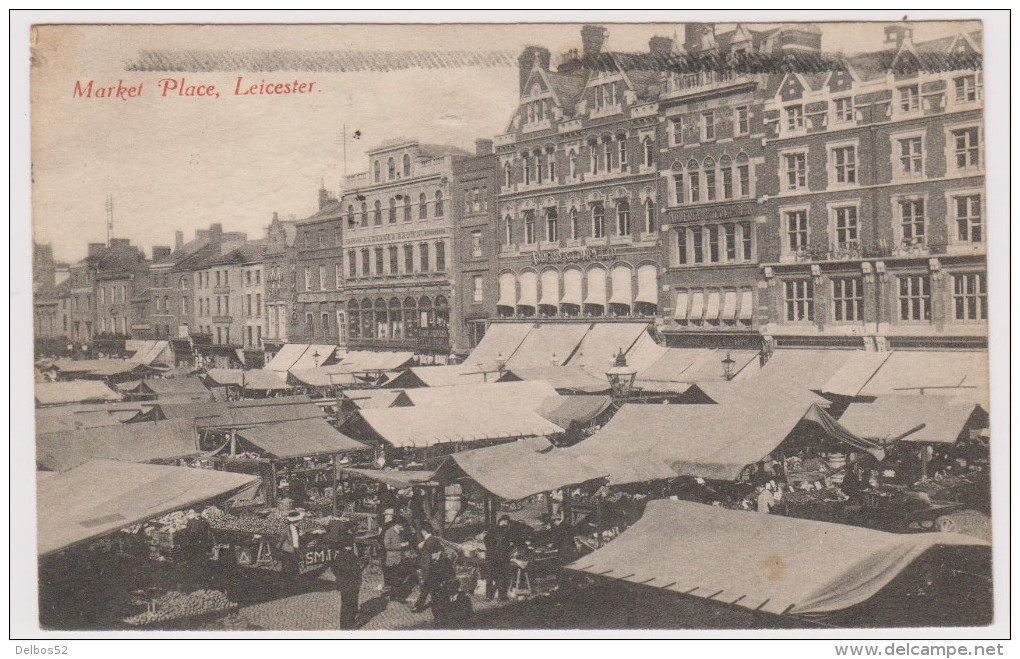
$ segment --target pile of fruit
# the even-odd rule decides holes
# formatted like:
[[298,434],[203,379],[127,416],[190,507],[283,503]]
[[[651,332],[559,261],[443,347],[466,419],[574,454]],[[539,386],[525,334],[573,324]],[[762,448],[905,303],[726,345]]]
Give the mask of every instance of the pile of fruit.
[[179,620],[231,609],[236,606],[223,592],[215,590],[198,590],[191,593],[184,593],[173,591],[167,593],[152,601],[153,609],[124,619],[125,623],[135,626],[142,626],[160,623],[168,623]]
[[[203,511],[202,515],[214,529],[233,531],[265,535],[278,535],[284,533],[288,525],[284,513],[274,509],[267,514],[259,514],[247,512],[236,514],[228,513],[212,506]],[[307,532],[322,527],[317,521],[308,517],[296,523],[300,532]]]

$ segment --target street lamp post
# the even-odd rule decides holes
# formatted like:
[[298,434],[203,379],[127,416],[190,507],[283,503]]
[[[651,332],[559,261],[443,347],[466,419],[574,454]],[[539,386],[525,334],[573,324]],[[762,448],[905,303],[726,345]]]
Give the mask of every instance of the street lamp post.
[[628,366],[622,348],[620,348],[618,354],[615,359],[614,365],[606,372],[606,376],[610,384],[614,397],[615,397],[625,402],[628,398],[634,383],[636,376],[636,370],[632,367]]
[[734,376],[734,372],[735,360],[733,360],[729,351],[727,351],[726,356],[722,361],[724,372],[724,376],[727,381],[732,380]]

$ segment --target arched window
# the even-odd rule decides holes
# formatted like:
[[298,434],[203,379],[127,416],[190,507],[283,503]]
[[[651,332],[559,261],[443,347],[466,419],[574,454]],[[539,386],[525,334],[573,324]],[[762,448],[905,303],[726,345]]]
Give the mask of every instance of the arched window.
[[441,327],[447,327],[449,324],[449,306],[446,298],[441,295],[437,295],[435,300],[434,311],[434,325]]
[[411,339],[416,338],[417,334],[418,321],[417,306],[415,300],[410,297],[406,297],[403,302],[403,311],[402,309],[404,332],[405,338]]
[[558,242],[558,215],[555,207],[546,208],[546,241],[552,243]]
[[622,199],[617,202],[617,235],[622,236],[631,235],[630,209],[628,200]]
[[509,245],[513,244],[513,238],[512,219],[509,214],[504,217],[504,244]]
[[374,318],[375,318],[376,332],[375,338],[384,339],[389,338],[389,330],[387,306],[385,300],[380,298],[375,301]]
[[372,302],[367,299],[363,299],[361,306],[361,334],[362,338],[375,338],[376,334],[376,329]]
[[382,224],[382,210],[381,203],[378,199],[374,203],[374,210],[373,221],[374,225],[378,226]]
[[716,182],[717,174],[715,161],[711,157],[704,160],[704,176],[706,196],[708,201],[715,201],[717,197]]
[[396,199],[392,197],[389,199],[388,218],[389,223],[395,223],[397,218],[396,217]]
[[590,158],[590,171],[593,175],[597,175],[599,172],[599,154],[597,141],[592,140],[588,142],[588,146]]
[[551,183],[555,183],[556,177],[556,160],[555,151],[552,147],[546,148],[546,154],[548,169],[549,180]]
[[403,173],[404,177],[409,177],[411,174],[411,157],[407,154],[403,154]]
[[347,318],[349,330],[349,336],[353,339],[360,338],[361,334],[361,316],[359,303],[355,300],[351,300],[348,304]]
[[396,178],[396,165],[394,157],[389,157],[387,165],[387,170],[388,180],[392,180]]
[[526,210],[524,213],[525,235],[525,244],[533,244],[536,242],[535,221],[535,210]]
[[428,215],[427,204],[427,197],[425,193],[421,193],[419,196],[419,220],[427,219]]
[[645,200],[644,204],[645,216],[645,232],[649,234],[655,233],[657,230],[657,223],[655,215],[655,204],[651,198]]
[[579,238],[580,230],[578,212],[576,208],[571,208],[569,212],[570,226],[570,236],[572,240],[576,240]]
[[356,225],[354,205],[349,205],[347,210],[347,214],[348,226],[352,226]]
[[692,159],[688,164],[687,179],[688,177],[689,199],[690,203],[699,203],[701,199],[700,172],[698,162]]
[[539,185],[543,182],[543,167],[542,153],[541,149],[535,149],[533,153],[535,164],[536,181]]
[[378,160],[374,162],[374,182],[381,182],[381,166]]
[[643,140],[642,147],[643,145],[643,167],[652,167],[654,160],[654,144],[651,136],[646,136]]
[[592,229],[591,234],[593,238],[603,238],[605,235],[605,210],[602,202],[596,202],[592,204]]
[[612,143],[612,139],[609,135],[603,138],[604,161],[605,165],[605,171],[610,173],[613,169],[613,152],[614,148]]
[[436,217],[442,217],[444,214],[444,205],[443,196],[442,192],[437,190],[435,194],[435,201]]
[[752,185],[749,161],[747,154],[742,152],[738,156],[736,160],[736,166],[737,192],[739,197],[743,198],[752,196]]
[[418,302],[419,327],[425,328],[434,326],[435,318],[431,299],[426,296],[422,296]]
[[361,227],[368,227],[368,210],[367,203],[362,202],[361,207]]
[[720,160],[719,166],[720,170],[722,190],[722,199],[734,199],[734,193],[732,161],[728,155],[724,155]]
[[403,218],[405,222],[411,221],[411,211],[410,196],[406,194],[403,197]]
[[620,166],[621,171],[625,169],[627,165],[627,135],[622,133],[617,136],[618,146],[619,168]]
[[530,185],[532,176],[531,175],[531,163],[529,155],[525,153],[522,156],[523,163],[524,181],[524,185]]
[[504,186],[508,188],[512,185],[511,163],[507,161],[504,165]]
[[404,338],[404,326],[401,305],[399,298],[392,298],[389,302],[388,316],[390,337],[394,339],[400,339]]
[[[187,290],[189,285],[188,280],[186,276],[182,276],[179,281],[179,286],[181,290]],[[77,301],[77,298],[74,299]]]
[[570,178],[576,178],[578,174],[577,167],[578,166],[577,159],[577,155],[575,151],[571,150],[568,154],[568,173]]

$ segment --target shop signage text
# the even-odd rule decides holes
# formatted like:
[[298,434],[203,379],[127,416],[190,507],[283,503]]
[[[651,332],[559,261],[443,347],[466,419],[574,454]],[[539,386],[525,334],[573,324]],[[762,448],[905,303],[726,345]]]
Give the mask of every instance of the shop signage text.
[[536,265],[548,263],[571,262],[578,262],[602,259],[611,259],[617,257],[617,248],[609,246],[592,246],[582,248],[578,250],[549,252],[532,252],[532,262]]
[[711,220],[745,217],[757,214],[758,210],[758,204],[742,204],[733,206],[729,205],[690,209],[674,211],[669,214],[669,219],[674,222],[697,222]]

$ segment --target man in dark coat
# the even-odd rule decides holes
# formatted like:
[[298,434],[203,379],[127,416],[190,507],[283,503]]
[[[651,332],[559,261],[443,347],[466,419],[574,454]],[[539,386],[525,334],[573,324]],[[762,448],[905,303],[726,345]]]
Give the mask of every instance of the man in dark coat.
[[326,543],[329,550],[330,568],[334,575],[336,588],[340,595],[341,602],[340,625],[341,629],[352,629],[356,627],[356,620],[359,608],[359,600],[362,577],[363,563],[358,554],[354,536],[347,525],[340,520],[331,520],[327,526]]

